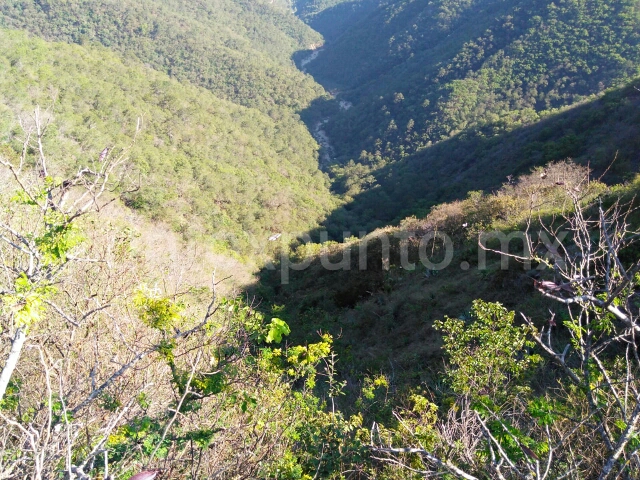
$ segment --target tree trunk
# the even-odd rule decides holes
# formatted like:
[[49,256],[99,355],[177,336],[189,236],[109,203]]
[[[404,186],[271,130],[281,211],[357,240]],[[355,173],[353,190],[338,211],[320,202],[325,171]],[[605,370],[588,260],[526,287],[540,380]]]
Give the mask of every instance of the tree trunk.
[[0,375],[0,401],[3,400],[7,387],[13,373],[16,367],[24,344],[26,340],[26,334],[23,327],[19,327],[16,332],[9,355]]

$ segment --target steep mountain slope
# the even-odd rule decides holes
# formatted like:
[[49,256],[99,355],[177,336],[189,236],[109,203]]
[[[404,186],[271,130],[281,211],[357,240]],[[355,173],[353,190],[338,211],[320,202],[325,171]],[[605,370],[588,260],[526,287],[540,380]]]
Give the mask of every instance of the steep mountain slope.
[[[631,0],[618,0],[612,3],[595,0],[584,2],[568,0],[556,4],[547,0],[519,0],[515,2],[496,0],[441,0],[434,2],[415,0],[397,0],[380,7],[327,49],[322,57],[310,68],[310,72],[320,71],[348,89],[355,88],[359,91],[390,92],[392,87],[404,86],[403,94],[421,90],[425,100],[434,83],[442,84],[439,90],[446,93],[445,86],[455,79],[463,79],[484,70],[507,73],[512,71],[504,81],[513,80],[525,89],[520,95],[531,102],[526,93],[530,93],[545,106],[559,100],[564,104],[563,94],[572,96],[588,94],[599,81],[611,81],[636,71],[638,34],[636,3]],[[494,75],[488,86],[500,87],[501,78]],[[602,78],[584,78],[596,72]],[[562,83],[552,80],[566,76]],[[585,81],[573,85],[576,79]]]
[[310,79],[296,70],[290,58],[295,51],[307,49],[311,44],[318,43],[321,37],[293,16],[291,12],[271,5],[267,2],[247,0],[224,0],[193,2],[182,0],[102,1],[90,0],[64,1],[9,0],[0,4],[0,26],[25,29],[48,40],[58,40],[77,43],[99,43],[125,55],[137,57],[143,62],[180,80],[186,80],[209,89],[218,96],[242,105],[258,108],[266,112],[281,106],[296,110],[303,108],[314,98],[322,93],[322,89]]
[[[310,259],[308,268],[288,270],[288,284],[282,284],[281,270],[263,272],[257,291],[275,305],[285,305],[295,340],[308,337],[318,330],[335,334],[340,355],[347,358],[342,366],[356,376],[365,371],[389,371],[391,361],[399,374],[412,383],[419,376],[428,377],[432,373],[421,368],[440,361],[440,336],[432,327],[433,321],[448,315],[464,315],[475,298],[501,302],[510,309],[524,309],[541,317],[555,304],[536,297],[532,281],[521,264],[513,262],[505,271],[494,256],[486,269],[478,269],[478,231],[520,231],[527,227],[522,222],[529,213],[528,197],[537,189],[535,205],[546,215],[551,207],[560,210],[567,205],[553,205],[555,196],[573,182],[576,177],[584,184],[587,164],[601,166],[591,177],[596,181],[605,169],[603,180],[612,183],[626,179],[632,196],[637,194],[640,184],[640,80],[627,86],[610,91],[601,98],[546,118],[539,123],[490,138],[474,135],[462,135],[431,148],[430,165],[418,156],[387,167],[378,187],[355,196],[351,205],[335,210],[326,223],[333,236],[341,241],[345,230],[356,236],[362,231],[370,232],[366,242],[350,239],[344,245],[335,243],[301,245],[290,262],[298,264],[306,257]],[[448,234],[454,248],[450,266],[433,272],[421,265],[416,250],[420,237],[432,229]],[[385,234],[391,243],[387,270],[382,262],[382,244],[374,238]],[[401,239],[406,242],[404,247],[417,267],[412,271],[401,267]],[[351,164],[341,182],[356,181],[359,171],[357,164]],[[562,162],[550,168],[545,165],[570,156],[583,165],[582,170]],[[398,227],[385,226],[373,232],[377,220],[394,219]],[[441,202],[424,203],[424,192],[429,192]],[[344,250],[349,250],[348,268],[342,268]],[[360,268],[361,252],[366,252],[367,269]],[[415,217],[394,217],[398,212],[417,213]],[[506,178],[507,171],[517,171],[521,177]],[[327,260],[341,268],[325,268]],[[362,218],[376,218],[374,222],[360,223]],[[580,188],[580,196],[588,196],[586,188]],[[476,190],[493,190],[486,194]],[[467,268],[459,268],[466,261]]]
[[355,24],[365,19],[368,13],[372,11],[381,3],[379,0],[299,0],[296,3],[296,14],[315,30],[321,33],[326,40],[330,42],[334,41]]
[[505,132],[467,131],[397,161],[388,163],[368,157],[359,159],[364,163],[351,162],[335,170],[334,188],[344,193],[351,201],[343,207],[337,209],[325,223],[338,239],[342,230],[370,230],[413,214],[425,216],[433,205],[465,197],[469,191],[480,190],[490,191],[496,189],[510,177],[526,173],[534,166],[569,158],[583,165],[590,165],[597,175],[607,171],[606,181],[611,182],[623,181],[640,170],[640,117],[637,112],[640,107],[640,94],[637,81],[625,87],[611,90],[603,96],[560,111],[545,114],[534,124],[511,129]]
[[[389,182],[390,169],[394,168],[393,181],[397,186],[412,182],[413,177],[404,175],[403,168],[390,167],[397,162],[417,162],[428,172],[433,184],[443,186],[451,180],[452,170],[485,169],[491,164],[477,160],[455,140],[458,136],[492,138],[522,126],[534,124],[556,109],[573,105],[614,86],[620,85],[638,75],[640,63],[640,35],[637,2],[630,0],[607,2],[601,0],[552,2],[548,0],[519,0],[515,2],[496,0],[440,0],[435,2],[398,0],[379,7],[326,48],[308,67],[310,73],[341,87],[339,98],[353,103],[353,107],[334,114],[324,128],[332,142],[337,164],[345,165],[352,159],[357,167],[335,168],[336,176],[346,179],[338,191],[351,197]],[[440,198],[434,190],[422,189],[415,197],[430,202]],[[504,164],[503,175],[515,173],[519,165]],[[447,168],[441,171],[438,158],[448,158]],[[402,202],[385,188],[392,202]],[[463,163],[459,156],[469,157]],[[442,142],[439,150],[432,147]],[[387,201],[383,194],[379,203]]]
[[[448,315],[469,320],[469,310],[474,299],[501,303],[511,310],[524,312],[536,321],[546,317],[549,311],[559,312],[565,307],[543,297],[534,287],[534,279],[554,280],[554,270],[534,261],[529,268],[523,262],[482,251],[478,245],[479,233],[484,232],[514,233],[514,238],[502,247],[495,237],[489,247],[522,256],[523,246],[518,235],[527,230],[534,240],[541,224],[553,225],[564,233],[561,243],[568,251],[573,251],[572,240],[574,234],[562,217],[572,210],[571,195],[593,206],[586,215],[594,225],[598,224],[597,197],[608,207],[620,194],[624,199],[621,205],[637,204],[636,199],[640,189],[640,177],[637,173],[625,186],[607,187],[588,174],[588,168],[567,162],[551,163],[506,182],[493,193],[470,192],[465,199],[435,206],[426,216],[404,218],[398,226],[381,228],[360,239],[352,237],[342,243],[302,244],[274,271],[264,271],[256,290],[292,328],[292,341],[302,341],[320,331],[334,335],[344,377],[354,384],[365,375],[382,371],[393,378],[397,388],[433,381],[442,364],[441,336],[434,328],[434,322]],[[637,245],[627,251],[629,261],[637,262],[640,254]],[[632,225],[640,225],[640,217],[636,209],[627,220]],[[636,138],[640,133],[640,123],[637,119],[634,127]],[[287,283],[282,283],[282,270],[287,272]],[[637,111],[640,99],[636,97],[633,107]],[[451,242],[444,247],[442,234]]]
[[[640,352],[636,334],[640,329],[640,94],[638,46],[636,0],[391,0],[298,0],[302,16],[330,40],[312,67],[316,74],[348,89],[331,96],[294,68],[290,58],[321,39],[290,15],[291,0],[9,0],[0,6],[0,22],[23,30],[0,28],[0,412],[0,478],[140,478],[138,474],[168,478],[361,479],[454,478],[553,478],[635,478],[639,470]],[[317,137],[325,127],[337,156],[327,175],[319,170]],[[301,243],[294,234],[320,230],[322,221],[341,242]],[[498,254],[508,234],[510,259]],[[88,197],[85,217],[73,202]],[[254,285],[249,268],[265,266]],[[487,231],[496,235],[483,245],[478,242]]]
[[54,120],[45,137],[46,147],[57,158],[66,158],[71,169],[88,158],[97,158],[105,147],[112,149],[111,155],[126,155],[142,175],[131,182],[141,184],[139,191],[125,195],[129,205],[169,224],[186,235],[215,234],[214,239],[220,249],[246,253],[259,251],[273,231],[309,229],[333,207],[325,177],[317,170],[316,143],[300,122],[286,115],[276,121],[255,109],[238,106],[218,98],[204,89],[180,83],[135,62],[126,62],[108,49],[46,42],[16,31],[0,30],[0,42],[4,47],[0,53],[0,138],[13,143],[16,152],[20,152],[22,135],[15,120],[21,118],[27,123],[35,105],[52,106]]

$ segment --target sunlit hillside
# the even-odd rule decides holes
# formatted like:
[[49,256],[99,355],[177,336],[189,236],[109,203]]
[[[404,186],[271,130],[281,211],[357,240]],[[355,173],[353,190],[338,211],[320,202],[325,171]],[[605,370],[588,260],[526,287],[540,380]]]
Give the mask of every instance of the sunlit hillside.
[[420,479],[509,480],[637,480],[640,467],[640,131],[640,6],[632,0],[8,0],[0,3],[0,479],[58,480],[416,480]]

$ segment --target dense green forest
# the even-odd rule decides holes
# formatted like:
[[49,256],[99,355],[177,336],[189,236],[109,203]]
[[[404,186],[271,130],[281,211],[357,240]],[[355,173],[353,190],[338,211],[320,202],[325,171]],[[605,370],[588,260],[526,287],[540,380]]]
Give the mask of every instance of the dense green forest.
[[468,480],[637,479],[640,468],[640,138],[640,48],[638,2],[628,0],[226,0],[8,0],[0,8],[0,479],[138,480],[209,479],[334,480],[456,478]]
[[582,102],[572,108],[542,114],[537,122],[500,132],[466,131],[396,162],[387,162],[380,158],[363,155],[358,162],[352,160],[334,170],[334,190],[343,194],[349,201],[346,205],[335,210],[324,223],[336,238],[344,230],[369,230],[392,222],[396,223],[409,215],[424,215],[434,206],[442,202],[465,197],[470,191],[481,190],[489,191],[498,189],[507,178],[526,173],[533,167],[568,158],[584,165],[589,165],[599,174],[607,171],[607,180],[611,182],[624,181],[640,169],[638,153],[640,128],[638,82],[633,82],[627,86],[609,91],[601,97]]
[[127,62],[103,47],[90,47],[45,42],[18,32],[1,30],[0,37],[5,48],[0,52],[0,97],[2,101],[2,139],[13,146],[16,156],[20,151],[19,119],[28,117],[35,106],[50,107],[54,125],[44,138],[46,148],[58,157],[66,159],[70,169],[92,157],[97,158],[105,147],[113,149],[111,155],[125,155],[141,177],[132,172],[131,182],[140,186],[139,190],[125,195],[126,204],[168,224],[188,236],[208,235],[223,250],[233,250],[242,254],[259,252],[271,234],[281,231],[302,231],[316,225],[335,203],[330,197],[326,178],[317,170],[316,143],[300,122],[286,115],[275,120],[257,110],[239,106],[217,98],[204,89],[180,83],[135,62]]
[[302,109],[323,91],[319,86],[296,70],[290,58],[293,53],[321,41],[321,37],[285,10],[271,8],[266,1],[241,1],[192,2],[177,0],[114,1],[98,2],[93,0],[48,2],[12,0],[0,4],[0,26],[25,29],[48,40],[58,40],[75,43],[98,43],[128,56],[136,57],[153,68],[167,73],[175,78],[192,82],[208,89],[221,98],[267,112],[285,107],[295,110]]
[[[412,183],[415,168],[407,168],[404,164],[421,164],[439,188],[422,188],[413,199],[427,203],[442,200],[442,190],[451,178],[451,169],[485,171],[496,158],[459,160],[459,152],[475,152],[475,147],[459,149],[460,140],[469,139],[476,144],[534,124],[553,115],[556,110],[587,101],[609,88],[623,85],[638,75],[640,56],[637,2],[623,0],[614,2],[534,1],[511,2],[481,0],[477,1],[391,2],[380,7],[327,46],[319,57],[307,67],[310,73],[339,90],[338,100],[348,100],[353,108],[328,115],[330,120],[324,127],[335,151],[336,177],[348,179],[349,187],[339,180],[336,191],[351,197],[361,191],[381,187],[391,202],[403,203],[387,185]],[[540,161],[558,160],[573,155],[575,151],[557,152],[552,158],[546,150]],[[384,223],[402,215],[403,210],[396,208],[392,215],[383,217]],[[440,158],[457,158],[442,172]],[[518,164],[504,171],[504,175],[513,174],[523,162],[518,159]],[[368,215],[359,219],[378,220],[377,216]]]

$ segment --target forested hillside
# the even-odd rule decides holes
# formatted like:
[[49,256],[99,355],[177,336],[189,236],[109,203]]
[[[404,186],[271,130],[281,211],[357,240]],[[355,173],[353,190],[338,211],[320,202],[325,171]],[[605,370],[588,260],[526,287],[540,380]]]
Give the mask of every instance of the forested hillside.
[[[537,122],[556,109],[576,104],[611,87],[619,86],[638,75],[640,56],[637,3],[629,0],[611,2],[526,0],[511,2],[488,0],[466,1],[443,0],[438,2],[396,1],[381,6],[325,48],[321,55],[307,67],[309,72],[339,88],[340,98],[353,103],[353,108],[333,115],[324,128],[332,142],[337,164],[344,165],[352,159],[358,167],[336,168],[336,174],[358,185],[348,190],[351,194],[389,182],[389,173],[395,163],[420,163],[441,186],[450,180],[450,169],[441,174],[438,165],[439,151],[453,158],[450,168],[485,170],[490,164],[481,160],[463,163],[453,149],[449,151],[444,144],[459,145],[457,137],[491,138]],[[441,198],[433,190],[423,189],[421,194],[427,202]],[[398,174],[392,180],[400,184],[412,178]],[[557,156],[546,160],[559,160],[570,153],[558,152]],[[430,147],[440,143],[443,147],[435,151]],[[352,178],[357,169],[361,182]],[[507,168],[505,175],[515,173]]]
[[315,30],[322,34],[327,41],[331,42],[347,31],[355,24],[365,19],[368,13],[372,11],[381,3],[380,0],[299,0],[295,3],[297,16],[298,16]]
[[287,115],[275,120],[257,110],[239,106],[217,98],[207,90],[178,82],[133,61],[127,62],[103,47],[88,47],[46,42],[15,31],[1,30],[0,75],[0,92],[2,115],[1,139],[11,142],[17,155],[21,149],[18,120],[28,118],[35,105],[51,109],[53,123],[45,138],[46,148],[55,156],[66,159],[71,169],[91,158],[97,158],[105,147],[113,150],[112,155],[124,155],[141,175],[132,174],[132,182],[140,185],[139,190],[125,195],[127,205],[169,225],[188,236],[206,235],[221,248],[243,253],[257,253],[273,233],[312,228],[332,207],[326,179],[317,169],[316,143],[301,123]]
[[[630,336],[640,311],[640,252],[634,239],[640,227],[637,199],[640,177],[611,189],[590,175],[588,168],[558,161],[508,181],[493,193],[470,192],[464,200],[439,204],[425,216],[405,218],[398,227],[384,227],[362,238],[347,238],[344,243],[302,244],[279,266],[288,270],[287,284],[282,283],[282,271],[264,272],[256,290],[291,327],[291,342],[301,342],[317,331],[333,334],[343,388],[336,402],[345,412],[361,414],[371,436],[367,441],[380,479],[428,478],[438,472],[450,472],[453,478],[500,478],[504,472],[528,471],[531,478],[613,478],[594,458],[611,455],[612,450],[600,442],[613,437],[625,443],[626,454],[610,465],[631,480],[637,471],[636,444],[628,445],[628,437],[597,435],[595,427],[582,430],[577,424],[600,407],[588,406],[590,391],[602,389],[601,402],[616,401],[608,390],[615,364],[624,366],[616,374],[622,383],[639,384],[636,373],[625,375],[624,347],[617,352],[610,332],[601,331],[601,322]],[[630,273],[619,279],[626,296],[618,301],[620,311],[597,299],[607,298],[607,257],[614,254]],[[592,353],[599,363],[597,373],[587,373],[591,362],[580,362]],[[359,457],[344,444],[340,459]],[[565,447],[580,444],[583,453],[575,457]],[[577,373],[581,370],[596,382],[589,387]],[[614,422],[615,412],[600,415],[602,422]],[[619,234],[620,241],[607,245],[607,239]],[[584,276],[587,271],[594,273],[592,285]],[[352,447],[361,438],[354,431]],[[599,352],[588,352],[590,344]]]
[[[488,265],[481,266],[482,252],[478,249],[479,233],[497,231],[516,235],[508,246],[510,253],[519,254],[524,248],[516,233],[531,230],[531,235],[543,224],[552,223],[553,216],[572,209],[566,196],[568,190],[589,204],[610,201],[622,192],[630,200],[640,189],[639,167],[627,170],[632,176],[623,188],[619,185],[609,188],[583,166],[564,161],[548,163],[506,180],[491,192],[467,191],[464,199],[436,204],[426,214],[403,218],[397,226],[388,226],[368,232],[367,236],[346,238],[343,242],[299,243],[291,255],[291,265],[307,261],[308,267],[289,270],[286,284],[282,283],[282,269],[261,272],[262,281],[256,288],[262,298],[268,298],[276,305],[287,305],[285,317],[292,327],[292,338],[299,341],[319,330],[334,334],[339,354],[349,357],[343,367],[356,376],[360,372],[388,371],[390,361],[396,369],[398,386],[415,381],[414,376],[429,378],[434,372],[431,367],[441,356],[440,338],[432,324],[446,315],[466,317],[474,299],[497,302],[512,310],[523,311],[537,318],[544,318],[549,308],[556,310],[556,303],[539,296],[534,287],[534,279],[553,277],[553,268],[539,261],[526,269],[521,259],[510,258],[505,267],[501,262],[508,259],[487,252]],[[446,235],[452,255],[445,263],[446,268],[430,268],[424,258],[439,266],[443,260],[444,241],[440,234]],[[388,253],[384,253],[383,237],[389,241]],[[365,256],[367,269],[358,267]],[[640,127],[636,124],[633,135],[637,138]],[[634,211],[632,225],[639,219]],[[632,260],[637,253],[634,249],[629,255]],[[540,243],[539,247],[543,252],[547,246]],[[433,239],[426,234],[438,232]],[[561,220],[556,225],[566,227]]]
[[383,157],[365,154],[360,159],[334,169],[334,189],[351,201],[334,211],[324,224],[337,237],[342,230],[368,230],[390,223],[395,223],[409,215],[423,216],[434,206],[444,201],[463,198],[471,191],[481,190],[488,191],[496,190],[509,178],[528,172],[532,167],[570,158],[584,165],[589,165],[599,174],[607,171],[607,181],[615,183],[630,178],[640,167],[639,143],[640,133],[640,94],[637,81],[624,87],[612,89],[600,98],[582,102],[576,106],[561,111],[542,113],[538,121],[529,125],[491,133],[476,130],[466,131],[398,161],[384,161]]
[[267,2],[247,0],[241,1],[192,2],[181,0],[106,1],[102,2],[91,0],[41,2],[28,0],[9,0],[0,4],[0,26],[25,29],[48,40],[58,40],[75,43],[98,43],[128,56],[136,57],[153,68],[167,73],[172,77],[205,87],[220,97],[241,105],[259,108],[265,112],[283,107],[295,110],[303,108],[323,91],[319,86],[296,70],[290,58],[295,51],[307,49],[312,44],[320,42],[321,37],[297,19],[287,9],[275,8]]

